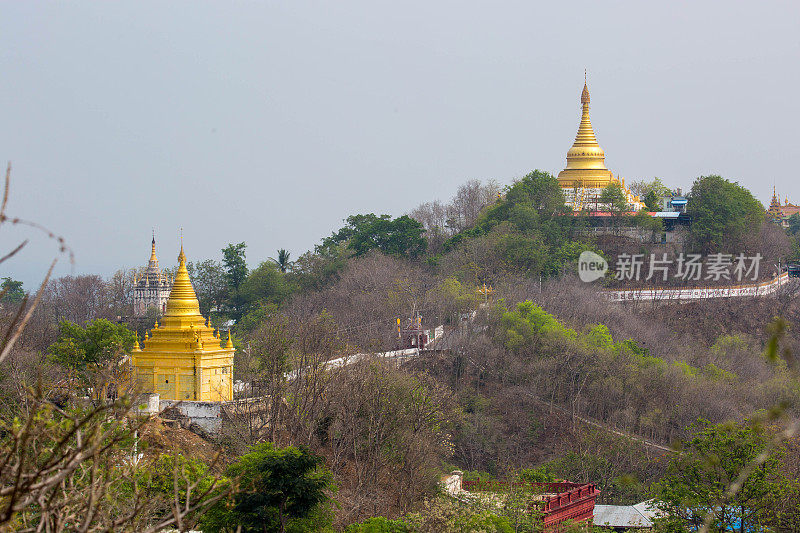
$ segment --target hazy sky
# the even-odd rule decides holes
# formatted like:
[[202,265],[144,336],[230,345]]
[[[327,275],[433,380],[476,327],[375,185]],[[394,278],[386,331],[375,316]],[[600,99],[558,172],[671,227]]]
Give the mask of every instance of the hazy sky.
[[[251,265],[287,247],[295,258],[338,227],[348,214],[368,212],[401,215],[424,201],[449,199],[459,184],[473,178],[509,181],[535,168],[559,172],[577,129],[584,68],[588,70],[593,123],[609,169],[629,180],[659,176],[669,185],[688,188],[696,176],[715,172],[739,182],[768,203],[773,184],[800,204],[799,176],[800,2],[458,2],[304,1],[280,2],[2,2],[0,12],[0,160],[13,162],[10,214],[40,222],[62,234],[77,254],[74,270],[64,263],[57,273],[109,273],[147,263],[151,228],[155,228],[161,265],[174,265],[181,226],[188,259],[220,258],[220,249],[230,242],[246,241]],[[29,235],[35,240],[23,254],[0,266],[0,273],[32,284],[43,272],[56,247],[38,234],[4,227],[0,233],[0,251]]]

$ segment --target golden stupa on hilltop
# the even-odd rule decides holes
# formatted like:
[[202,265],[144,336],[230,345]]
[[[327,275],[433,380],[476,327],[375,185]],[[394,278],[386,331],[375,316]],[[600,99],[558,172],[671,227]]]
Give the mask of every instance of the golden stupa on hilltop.
[[625,185],[623,180],[617,179],[605,164],[605,155],[596,138],[591,122],[589,112],[590,97],[586,81],[581,96],[582,114],[577,134],[574,143],[567,153],[567,167],[558,174],[558,180],[564,194],[566,202],[573,210],[577,211],[585,209],[597,210],[599,206],[599,197],[605,187],[615,183],[619,183],[633,210],[639,210],[643,205],[638,196],[633,195]]
[[178,268],[161,322],[155,324],[141,348],[136,344],[131,354],[132,360],[142,392],[158,393],[162,399],[185,401],[231,401],[233,394],[233,378],[232,374],[234,349],[229,333],[224,347],[220,337],[200,313],[199,304],[186,267],[186,257],[181,244]]

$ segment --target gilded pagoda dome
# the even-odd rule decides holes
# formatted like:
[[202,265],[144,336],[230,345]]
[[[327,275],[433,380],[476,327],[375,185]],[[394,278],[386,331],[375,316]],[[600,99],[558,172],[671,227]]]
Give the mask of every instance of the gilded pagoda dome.
[[585,83],[581,96],[582,115],[574,143],[567,153],[567,167],[559,173],[558,178],[563,187],[583,186],[590,187],[604,187],[613,181],[613,175],[607,168],[605,164],[605,155],[596,138],[589,114],[590,97],[587,84]]

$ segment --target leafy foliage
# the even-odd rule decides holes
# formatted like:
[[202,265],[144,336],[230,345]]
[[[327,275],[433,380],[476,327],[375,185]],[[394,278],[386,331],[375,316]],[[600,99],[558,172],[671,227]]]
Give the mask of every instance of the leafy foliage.
[[23,284],[21,281],[16,281],[9,277],[2,277],[3,282],[0,286],[0,290],[1,302],[18,303],[25,297],[25,290],[22,288]]
[[[446,264],[459,260],[460,277],[474,283],[491,282],[504,273],[521,273],[533,277],[541,276],[546,277],[560,275],[571,262],[576,261],[581,252],[592,247],[577,233],[583,223],[580,219],[569,215],[558,180],[546,171],[534,170],[509,187],[504,197],[485,209],[473,228],[456,235],[443,244],[443,248],[451,256],[443,258]],[[465,266],[462,261],[468,257],[471,264]],[[501,261],[499,265],[491,266],[492,261]]]
[[691,234],[694,246],[699,250],[707,253],[711,251],[742,252],[745,250],[737,250],[743,243],[747,235],[758,230],[763,222],[765,211],[760,202],[745,188],[716,175],[700,176],[696,179],[688,196],[687,213],[692,217]]
[[277,258],[270,258],[276,265],[282,273],[286,273],[290,269],[292,264],[290,260],[290,253],[285,249],[279,249],[277,254]]
[[674,455],[670,461],[667,474],[657,485],[661,508],[669,515],[661,520],[662,527],[672,526],[673,530],[686,531],[704,524],[707,513],[714,512],[711,531],[719,532],[735,530],[746,531],[762,522],[768,515],[767,505],[773,497],[781,494],[787,486],[787,481],[780,472],[780,451],[772,452],[767,459],[749,473],[736,494],[729,495],[728,488],[755,460],[763,452],[767,452],[768,432],[756,425],[729,423],[713,425],[704,420],[700,420],[691,428],[693,435],[684,445],[681,453]]
[[789,226],[788,229],[791,234],[796,235],[800,234],[800,213],[795,213],[788,218],[788,222]]
[[333,487],[331,474],[323,467],[323,459],[304,448],[289,447],[277,449],[272,443],[266,442],[254,446],[249,453],[242,456],[227,469],[228,476],[238,480],[239,486],[230,509],[221,504],[211,514],[205,528],[210,531],[221,531],[234,530],[240,525],[244,532],[278,531],[287,532],[287,521],[307,518],[320,506],[329,500],[326,492]]
[[220,307],[225,303],[228,290],[228,282],[223,265],[211,259],[200,261],[187,263],[187,269],[198,299],[201,313],[205,316],[212,315],[212,309],[219,311]]
[[229,294],[227,303],[229,314],[234,320],[238,320],[244,312],[244,303],[241,293],[241,287],[248,275],[248,268],[246,262],[246,243],[241,242],[237,244],[230,244],[222,250],[223,258],[224,274],[228,287]]
[[648,211],[661,211],[660,198],[655,191],[651,190],[644,196],[643,200],[646,207]]
[[277,304],[281,302],[290,294],[291,290],[278,266],[273,261],[264,261],[258,267],[251,271],[240,287],[240,292],[243,310],[251,309],[268,304]]
[[378,216],[372,213],[368,214],[351,215],[346,219],[347,225],[323,241],[322,248],[330,248],[342,243],[347,243],[347,247],[357,256],[361,256],[371,250],[376,249],[385,254],[412,257],[417,257],[425,251],[427,243],[423,235],[425,231],[421,223],[406,215],[393,219],[388,215]]
[[104,319],[97,319],[83,326],[67,321],[60,322],[58,340],[50,347],[50,353],[54,360],[70,368],[78,370],[84,370],[88,367],[97,367],[110,361],[132,348],[135,340],[135,335],[123,324],[116,324]]
[[626,212],[630,211],[631,207],[628,202],[626,196],[619,183],[613,183],[604,188],[600,196],[600,202],[604,205],[603,210],[608,212],[616,216],[620,216]]

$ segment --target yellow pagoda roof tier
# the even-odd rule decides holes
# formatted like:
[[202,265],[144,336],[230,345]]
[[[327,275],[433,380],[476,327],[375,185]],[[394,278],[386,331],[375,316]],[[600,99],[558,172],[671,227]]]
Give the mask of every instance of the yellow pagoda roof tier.
[[611,172],[606,168],[604,151],[598,143],[590,120],[589,109],[590,97],[587,85],[585,83],[581,96],[582,115],[575,141],[567,154],[567,167],[559,173],[558,178],[563,187],[604,187],[616,180]]
[[206,320],[201,314],[197,297],[190,280],[186,265],[186,257],[182,246],[178,258],[179,264],[161,322],[151,330],[151,337],[147,340],[143,351],[163,350],[178,351],[195,351],[222,350],[221,339],[215,336],[215,330],[207,325]]

